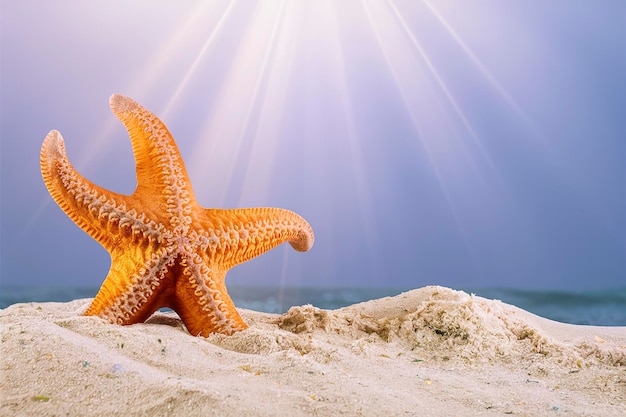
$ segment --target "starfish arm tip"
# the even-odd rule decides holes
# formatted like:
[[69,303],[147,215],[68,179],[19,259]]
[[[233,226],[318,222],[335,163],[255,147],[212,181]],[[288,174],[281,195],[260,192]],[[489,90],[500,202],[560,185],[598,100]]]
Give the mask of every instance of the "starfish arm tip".
[[297,227],[295,235],[289,241],[293,249],[299,252],[305,252],[312,248],[313,244],[314,244],[315,236],[312,228],[308,221],[296,213],[291,212],[291,215],[295,217],[295,223]]
[[295,250],[299,252],[305,252],[312,248],[314,241],[314,235],[312,230],[310,227],[300,231],[297,235],[297,237],[289,242],[293,248]]
[[63,139],[61,133],[57,130],[51,130],[46,136],[45,141],[55,141],[53,142],[63,141]]
[[109,102],[111,108],[113,112],[117,114],[121,113],[135,109],[138,105],[135,101],[129,98],[118,93],[115,93],[110,97]]
[[42,161],[49,161],[65,155],[64,145],[64,141],[62,136],[59,131],[55,130],[51,130],[46,136],[42,144],[40,156]]

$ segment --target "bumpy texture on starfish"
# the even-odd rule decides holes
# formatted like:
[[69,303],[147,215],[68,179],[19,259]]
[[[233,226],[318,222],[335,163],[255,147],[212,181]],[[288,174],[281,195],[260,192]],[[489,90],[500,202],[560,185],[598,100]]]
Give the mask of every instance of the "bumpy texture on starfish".
[[116,94],[110,98],[111,109],[128,130],[136,161],[137,188],[131,196],[117,194],[97,186],[78,174],[68,160],[60,132],[51,131],[44,140],[41,152],[41,168],[44,181],[52,197],[71,219],[109,252],[112,260],[111,268],[97,295],[84,314],[99,316],[112,322],[125,325],[145,321],[157,308],[168,307],[176,311],[191,334],[206,336],[212,333],[231,334],[247,327],[235,308],[225,286],[225,275],[229,269],[287,241],[298,251],[306,251],[313,245],[314,237],[311,227],[302,217],[290,211],[276,208],[259,208],[223,210],[202,208],[196,200],[185,167],[173,138],[163,123],[154,115],[129,98]]

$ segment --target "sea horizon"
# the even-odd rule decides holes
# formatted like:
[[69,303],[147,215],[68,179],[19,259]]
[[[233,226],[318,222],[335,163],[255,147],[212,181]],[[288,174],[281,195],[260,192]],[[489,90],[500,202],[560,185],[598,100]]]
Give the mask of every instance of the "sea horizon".
[[[626,287],[592,291],[576,290],[562,290],[525,289],[496,287],[488,288],[452,288],[485,298],[499,300],[523,309],[542,317],[561,322],[580,325],[611,326],[626,326]],[[374,287],[351,288],[347,287],[318,287],[263,285],[248,286],[240,285],[231,285],[228,290],[237,307],[269,313],[282,314],[293,306],[309,304],[319,308],[331,310],[366,301],[399,294],[414,288]],[[77,299],[93,298],[98,290],[98,286],[46,286],[0,285],[0,309],[4,309],[13,304],[35,302],[66,302]]]

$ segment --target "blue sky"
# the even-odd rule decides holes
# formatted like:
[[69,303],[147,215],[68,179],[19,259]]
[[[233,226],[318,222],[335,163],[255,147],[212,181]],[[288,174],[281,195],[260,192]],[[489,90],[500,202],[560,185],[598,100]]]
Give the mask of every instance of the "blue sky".
[[270,1],[172,2],[168,1],[38,2],[2,2],[1,29],[1,284],[99,286],[109,269],[109,255],[65,216],[48,195],[39,171],[39,149],[47,132],[57,128],[64,136],[70,160],[85,177],[113,191],[130,194],[135,188],[134,160],[126,131],[108,109],[108,97],[116,92],[128,95],[159,115],[173,133],[187,166],[198,200],[207,207],[276,206],[294,210],[311,222],[317,239],[310,253],[295,253],[287,244],[230,271],[227,284],[250,285],[421,287],[432,283],[460,288],[498,287],[568,289],[625,287],[626,279],[626,2],[609,0],[495,1]]

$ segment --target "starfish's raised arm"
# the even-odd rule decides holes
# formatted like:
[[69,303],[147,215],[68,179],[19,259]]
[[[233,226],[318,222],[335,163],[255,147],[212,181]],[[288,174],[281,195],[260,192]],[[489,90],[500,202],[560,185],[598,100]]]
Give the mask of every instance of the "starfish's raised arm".
[[226,210],[216,209],[205,209],[205,218],[196,220],[209,235],[207,239],[207,250],[214,254],[215,258],[227,269],[253,258],[275,247],[284,242],[289,242],[295,250],[303,252],[309,250],[314,244],[314,235],[311,227],[307,221],[297,214],[288,210],[276,208],[247,208]]
[[[67,156],[63,139],[58,131],[53,130],[46,137],[41,148],[40,159],[42,177],[49,192],[55,201],[75,223],[107,249],[113,248],[119,230],[119,226],[124,224],[124,216],[127,216],[126,209],[126,204],[128,197],[112,192],[97,186],[79,174],[71,164]],[[110,230],[112,224],[118,225],[118,230]]]
[[193,191],[182,159],[175,142],[167,128],[159,118],[129,98],[115,93],[110,99],[110,105],[113,112],[126,128],[129,134],[136,162],[137,189],[135,193],[138,196],[158,196],[164,201],[181,198],[189,202],[194,201]]

